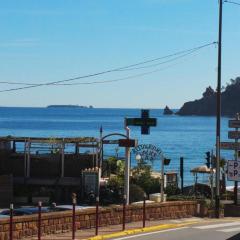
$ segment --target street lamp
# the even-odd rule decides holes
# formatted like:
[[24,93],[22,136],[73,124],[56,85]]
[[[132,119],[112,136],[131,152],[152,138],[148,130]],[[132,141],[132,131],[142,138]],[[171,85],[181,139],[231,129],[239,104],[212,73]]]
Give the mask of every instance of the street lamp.
[[137,154],[135,157],[136,160],[139,164],[142,158],[140,154]]
[[164,161],[165,159],[162,153],[160,157],[161,157],[160,161],[161,159],[161,166],[162,164],[161,171],[161,194],[160,192],[161,198],[161,202],[164,202]]

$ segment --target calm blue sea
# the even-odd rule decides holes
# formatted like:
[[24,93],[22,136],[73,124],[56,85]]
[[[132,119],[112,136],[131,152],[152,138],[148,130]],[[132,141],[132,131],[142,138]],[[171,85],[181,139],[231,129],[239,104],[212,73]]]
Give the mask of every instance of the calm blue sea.
[[[0,107],[0,136],[12,135],[15,136],[68,137],[75,137],[88,136],[99,137],[99,127],[103,126],[104,135],[109,133],[116,132],[125,133],[124,128],[124,117],[136,117],[140,116],[140,109],[98,109],[44,108],[28,108]],[[179,158],[184,156],[185,162],[184,170],[185,172],[185,184],[189,184],[193,182],[193,177],[190,173],[190,168],[205,164],[205,152],[214,149],[215,143],[215,125],[216,121],[214,117],[202,117],[190,116],[186,117],[178,116],[163,116],[163,110],[150,110],[150,116],[158,118],[158,126],[151,129],[151,134],[144,136],[140,134],[140,129],[137,127],[131,127],[131,137],[138,139],[140,144],[153,144],[161,148],[166,157],[170,158],[171,162],[166,170],[179,170]],[[228,118],[222,118],[222,140],[227,140],[228,122]],[[116,146],[110,145],[104,152],[109,155],[116,155]],[[222,155],[229,159],[233,158],[233,153],[228,151],[222,151]],[[157,160],[154,165],[155,170],[160,170],[160,165]],[[200,176],[199,181],[207,181],[207,178]],[[120,150],[118,154],[123,156],[124,152]]]

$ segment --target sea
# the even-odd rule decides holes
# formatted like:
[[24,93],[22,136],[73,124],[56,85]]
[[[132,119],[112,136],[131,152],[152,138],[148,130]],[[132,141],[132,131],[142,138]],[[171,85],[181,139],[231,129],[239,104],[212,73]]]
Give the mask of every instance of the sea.
[[[140,117],[141,109],[98,108],[42,108],[20,107],[0,107],[0,136],[6,136],[43,137],[99,137],[100,133],[100,128],[102,127],[104,136],[111,133],[120,133],[125,134],[124,121],[126,117],[131,118]],[[164,167],[166,171],[174,171],[179,172],[180,162],[180,157],[184,157],[184,185],[189,185],[194,183],[194,177],[190,171],[192,168],[206,164],[205,156],[207,151],[215,151],[216,127],[216,118],[214,117],[163,115],[163,109],[150,109],[150,117],[157,118],[157,126],[150,128],[150,135],[141,135],[141,131],[139,127],[130,127],[131,138],[138,139],[138,144],[152,144],[161,149],[165,157],[171,159],[169,166]],[[124,157],[124,150],[114,145],[105,145],[104,150],[105,158],[112,156]],[[228,141],[228,118],[223,117],[221,123],[221,141]],[[221,155],[227,159],[234,159],[233,151],[221,151]],[[154,171],[161,171],[160,159],[156,159],[152,164]],[[210,177],[200,173],[198,178],[198,182],[208,183]],[[136,160],[132,156],[131,161],[132,166],[136,165]],[[234,185],[231,181],[227,185]]]

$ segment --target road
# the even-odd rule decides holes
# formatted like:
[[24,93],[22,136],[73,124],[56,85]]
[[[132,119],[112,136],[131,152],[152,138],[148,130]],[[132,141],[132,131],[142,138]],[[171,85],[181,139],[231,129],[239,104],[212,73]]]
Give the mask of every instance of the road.
[[128,240],[126,239],[135,240],[191,240],[240,240],[240,222],[238,218],[238,221],[222,221],[216,220],[216,222],[213,221],[209,222],[203,222],[196,224],[183,227],[174,229],[163,230],[161,231],[144,233],[132,236],[128,236],[114,239],[119,240]]

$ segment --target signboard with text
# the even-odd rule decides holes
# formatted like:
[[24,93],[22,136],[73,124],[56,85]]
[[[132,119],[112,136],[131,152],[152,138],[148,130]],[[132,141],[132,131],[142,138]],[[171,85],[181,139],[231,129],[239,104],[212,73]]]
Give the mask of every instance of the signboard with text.
[[128,126],[140,126],[141,128],[141,134],[146,135],[150,134],[150,127],[156,127],[157,125],[157,119],[155,118],[150,118],[149,115],[149,110],[143,109],[145,110],[141,110],[141,118],[126,118],[125,121],[125,125]]
[[82,192],[86,195],[91,194],[89,193],[94,193],[96,196],[98,189],[98,179],[99,173],[96,171],[83,171],[82,174],[83,188],[84,192]]
[[146,119],[136,118],[127,118],[126,121],[126,125],[129,126],[142,126],[146,125],[152,127],[150,126],[155,127],[157,125],[157,121],[156,118],[149,118],[145,120]]
[[161,155],[163,154],[161,149],[156,146],[155,146],[151,144],[142,144],[132,149],[131,153],[133,153],[136,157],[136,155],[140,155],[141,157],[141,161],[146,162],[152,162],[157,159],[160,159]]
[[228,138],[231,139],[240,139],[240,132],[238,131],[229,131],[228,134]]
[[119,139],[119,147],[136,147],[138,143],[136,139]]
[[240,143],[230,142],[221,142],[220,144],[220,148],[224,150],[240,150]]
[[119,144],[119,140],[103,140],[102,143],[105,144]]
[[227,171],[227,175],[228,181],[240,181],[240,163],[239,161],[229,160],[228,163]]
[[229,128],[240,128],[240,120],[229,120]]

